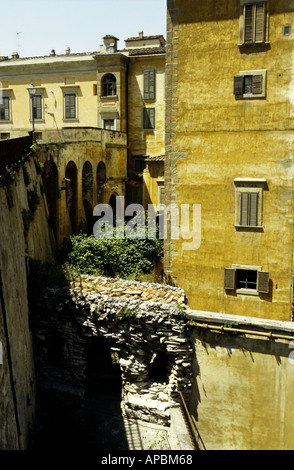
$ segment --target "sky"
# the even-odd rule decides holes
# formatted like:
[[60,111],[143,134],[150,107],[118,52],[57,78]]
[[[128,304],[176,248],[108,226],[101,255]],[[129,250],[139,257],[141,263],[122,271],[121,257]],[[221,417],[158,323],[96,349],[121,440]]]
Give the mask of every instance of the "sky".
[[102,37],[110,33],[119,39],[118,48],[123,49],[125,45],[125,39],[138,36],[139,31],[143,30],[145,36],[161,34],[166,38],[166,0],[8,0],[0,0],[0,10],[2,18],[0,25],[0,56],[6,56],[11,57],[12,52],[18,52],[21,57],[29,57],[49,55],[53,48],[57,54],[64,54],[68,46],[72,53],[99,51],[103,41]]

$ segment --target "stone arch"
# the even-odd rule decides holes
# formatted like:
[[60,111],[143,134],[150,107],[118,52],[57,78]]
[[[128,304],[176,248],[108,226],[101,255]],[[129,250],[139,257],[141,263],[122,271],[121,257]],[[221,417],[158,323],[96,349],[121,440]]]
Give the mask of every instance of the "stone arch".
[[107,178],[106,171],[106,167],[104,162],[100,161],[97,167],[97,196],[98,204],[103,203],[105,198],[105,183]]
[[57,239],[58,233],[58,170],[56,165],[52,160],[47,160],[44,165],[43,181],[45,188],[48,207],[49,213],[49,222],[53,229],[54,234]]
[[82,197],[84,213],[85,221],[85,226],[84,228],[87,233],[91,233],[93,226],[93,171],[92,164],[88,161],[86,161],[83,166],[82,173]]
[[117,92],[117,81],[115,75],[111,73],[106,73],[102,78],[101,82],[101,86],[102,96],[116,96]]
[[73,161],[69,161],[67,165],[65,173],[66,193],[66,203],[69,219],[71,226],[71,233],[77,233],[78,226],[77,193],[77,169],[76,165]]

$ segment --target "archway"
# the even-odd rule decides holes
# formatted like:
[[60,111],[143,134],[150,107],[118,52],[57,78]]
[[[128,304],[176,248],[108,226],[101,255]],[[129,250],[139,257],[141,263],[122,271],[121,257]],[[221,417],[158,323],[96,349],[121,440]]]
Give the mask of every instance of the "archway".
[[84,228],[86,233],[92,233],[93,225],[93,171],[91,163],[88,161],[83,165],[82,176],[82,196],[84,212],[85,220],[85,226]]
[[102,203],[104,202],[105,194],[105,190],[104,186],[107,178],[106,173],[106,167],[104,163],[105,162],[100,161],[97,167],[97,198],[98,204]]
[[65,173],[66,193],[66,203],[70,222],[71,226],[71,233],[77,233],[78,226],[77,221],[77,169],[75,163],[71,160],[67,165]]
[[56,239],[58,235],[58,172],[57,167],[53,161],[49,160],[44,163],[43,181],[47,200],[49,215],[49,222],[53,229],[54,234]]

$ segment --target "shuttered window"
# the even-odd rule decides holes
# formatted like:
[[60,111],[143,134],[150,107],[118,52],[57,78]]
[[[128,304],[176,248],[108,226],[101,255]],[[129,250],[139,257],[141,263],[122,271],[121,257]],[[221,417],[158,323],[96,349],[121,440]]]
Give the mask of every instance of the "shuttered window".
[[240,290],[240,293],[246,293],[246,290],[248,293],[269,294],[269,272],[257,270],[258,269],[234,268],[225,268],[224,273],[224,289],[229,290],[236,290],[236,291]]
[[42,95],[34,95],[32,99],[32,118],[35,119],[42,119]]
[[65,116],[65,119],[76,119],[77,115],[76,110],[76,94],[74,93],[69,93],[64,95]]
[[147,69],[149,70],[144,70],[144,100],[155,100],[156,94],[156,74],[155,69]]
[[266,6],[265,2],[258,2],[260,3],[245,4],[243,13],[244,23],[243,27],[244,29],[244,44],[265,43],[266,14]]
[[155,108],[143,108],[143,128],[147,130],[150,129],[155,129]]
[[8,97],[3,97],[1,101],[0,102],[0,119],[1,121],[5,121],[10,120],[10,98]]
[[240,226],[258,226],[258,192],[240,192],[241,198],[240,222]]
[[239,96],[246,95],[263,95],[263,74],[254,74],[252,75],[242,75],[234,77],[234,94]]

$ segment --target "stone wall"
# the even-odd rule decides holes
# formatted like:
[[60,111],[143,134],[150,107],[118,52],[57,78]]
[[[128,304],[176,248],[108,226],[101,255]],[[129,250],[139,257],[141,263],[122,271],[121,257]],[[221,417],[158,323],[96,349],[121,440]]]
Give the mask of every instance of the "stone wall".
[[[160,424],[168,424],[170,417],[170,407],[179,403],[179,390],[188,400],[192,381],[192,351],[186,326],[185,309],[185,296],[181,289],[154,284],[141,283],[112,279],[84,277],[66,289],[46,289],[34,315],[39,380],[39,385],[48,389],[61,390],[83,397],[85,390],[87,356],[92,338],[100,335],[107,339],[110,348],[112,360],[120,366],[122,382],[122,412],[126,416]],[[52,351],[56,351],[57,337],[60,341],[61,347],[59,355],[54,363],[50,362]]]
[[[0,450],[12,450],[26,448],[28,443],[29,429],[34,420],[35,406],[35,376],[31,330],[30,331],[27,291],[27,277],[28,261],[30,257],[44,261],[52,256],[52,250],[50,234],[48,227],[48,215],[46,209],[46,204],[40,189],[40,177],[36,170],[33,158],[25,162],[25,171],[20,164],[16,172],[14,182],[9,185],[0,188],[0,225],[1,229],[0,248],[0,340],[3,352],[0,364]],[[26,220],[30,221],[25,230],[23,214],[29,215],[28,191],[32,191],[39,197],[39,203],[34,213],[34,217]],[[24,170],[26,175],[24,179]]]

